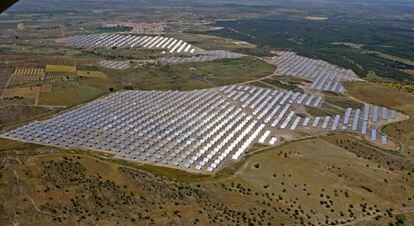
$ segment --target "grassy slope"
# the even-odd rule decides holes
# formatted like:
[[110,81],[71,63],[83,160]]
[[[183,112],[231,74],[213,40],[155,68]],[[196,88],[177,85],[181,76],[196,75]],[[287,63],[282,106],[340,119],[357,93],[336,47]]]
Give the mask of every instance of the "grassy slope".
[[10,124],[13,124],[20,121],[27,120],[36,116],[51,112],[51,110],[46,108],[38,107],[24,106],[14,105],[11,105],[7,106],[0,106],[0,129]]
[[45,93],[41,93],[39,100],[39,104],[46,105],[57,105],[72,106],[92,100],[106,93],[109,87],[117,87],[110,79],[104,78],[79,78],[74,81],[69,81],[59,80],[55,82],[54,81],[53,92],[49,94]]
[[[153,169],[137,166],[130,168],[122,162],[108,160],[84,153],[64,151],[56,153],[54,148],[28,147],[16,146],[20,149],[30,148],[31,152],[19,151],[27,155],[14,155],[19,161],[9,159],[6,166],[1,161],[0,169],[4,169],[1,174],[0,183],[0,200],[3,212],[11,222],[46,224],[63,222],[63,225],[77,223],[91,224],[115,222],[164,225],[168,222],[181,225],[192,224],[196,218],[204,225],[230,224],[251,222],[255,224],[299,224],[302,220],[309,223],[322,224],[340,219],[351,220],[350,215],[367,220],[371,220],[372,214],[377,211],[384,215],[389,207],[396,213],[403,209],[402,203],[408,208],[413,206],[413,201],[409,201],[412,178],[407,183],[402,171],[379,167],[368,159],[360,158],[327,140],[317,138],[293,143],[256,154],[242,164],[240,169],[232,176],[201,182],[194,181],[189,183],[175,182],[170,180],[174,172],[160,168]],[[145,170],[150,170],[167,177],[155,176]],[[10,198],[5,198],[12,189],[15,194]],[[387,222],[389,218],[381,217],[378,222]],[[37,212],[33,207],[33,202],[39,207]],[[18,214],[13,210],[20,209]],[[9,152],[3,153],[10,156]]]

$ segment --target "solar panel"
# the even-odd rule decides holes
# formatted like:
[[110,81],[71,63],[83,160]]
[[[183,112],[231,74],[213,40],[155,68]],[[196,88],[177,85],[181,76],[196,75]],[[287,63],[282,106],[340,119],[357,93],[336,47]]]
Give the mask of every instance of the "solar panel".
[[376,141],[377,137],[377,132],[375,128],[374,127],[371,131],[371,141]]
[[299,99],[298,98],[297,104],[302,104],[305,99],[308,95],[307,93],[303,93]]
[[387,143],[387,136],[383,135],[382,134],[381,140],[381,144],[386,145]]
[[352,129],[354,132],[357,128],[359,122],[360,112],[361,110],[360,109],[356,109],[354,117],[354,120],[352,125]]
[[322,96],[319,96],[316,100],[313,105],[315,107],[319,107],[321,103],[322,99]]
[[277,140],[277,137],[272,137],[269,142],[270,145],[272,145],[276,144]]
[[289,123],[293,117],[295,113],[294,111],[291,111],[283,123],[280,128],[282,129],[286,128]]
[[381,113],[382,117],[382,120],[387,120],[387,118],[388,112],[386,107],[382,107],[382,115]]
[[336,115],[334,119],[333,126],[332,125],[332,130],[337,130],[338,124],[340,119],[340,115]]
[[[206,171],[210,170],[215,171],[226,158],[238,159],[256,142],[274,144],[278,143],[276,136],[269,139],[272,130],[264,129],[283,123],[279,128],[289,128],[293,132],[301,125],[307,127],[311,121],[310,117],[295,116],[296,104],[292,105],[287,103],[294,100],[298,102],[308,96],[297,92],[288,93],[281,91],[243,85],[235,85],[210,89],[180,92],[176,91],[125,91],[112,93],[105,97],[58,115],[48,120],[34,122],[6,134],[7,137],[15,137],[24,141],[68,147],[74,146],[82,148],[112,152],[117,156],[135,161],[142,161],[189,169]],[[350,125],[352,115],[352,109],[348,107],[342,120],[342,115],[335,115],[331,129],[336,130],[341,123]],[[318,116],[313,119],[312,127],[316,129],[323,118],[322,127],[327,129],[332,118],[328,116],[322,118]],[[354,116],[353,129],[356,131],[361,110],[357,109]],[[285,98],[285,105],[277,104]],[[366,131],[369,122],[364,121]],[[216,54],[228,55],[221,51]],[[307,65],[300,72],[305,72]],[[315,102],[320,97],[314,97]],[[102,138],[106,142],[99,142]],[[245,108],[251,108],[247,112]]]
[[344,125],[348,125],[349,123],[352,110],[352,108],[347,108],[344,119],[343,123]]
[[374,106],[373,118],[373,122],[378,122],[378,106]]
[[297,127],[301,119],[301,117],[297,116],[295,119],[295,120],[290,129],[293,131],[296,130]]
[[273,127],[277,126],[277,125],[286,113],[290,107],[290,104],[289,104],[285,105],[285,106],[279,114],[278,116],[271,125]]
[[313,94],[312,96],[309,97],[305,103],[305,105],[310,105],[312,101],[314,98]]
[[319,116],[315,118],[312,124],[312,127],[316,128],[318,125],[321,118]]
[[369,119],[370,108],[369,105],[365,104],[364,107],[364,113],[363,120],[366,121]]
[[394,120],[396,119],[396,111],[395,110],[391,110],[391,119]]
[[259,143],[265,143],[265,141],[269,135],[270,135],[271,131],[267,130],[262,136],[259,140]]
[[306,117],[303,123],[303,126],[306,127],[309,125],[310,119],[309,117]]
[[328,125],[331,118],[330,116],[326,116],[322,125],[322,128],[325,129],[326,129]]
[[366,135],[367,133],[367,128],[368,122],[367,121],[363,121],[362,123],[361,134]]

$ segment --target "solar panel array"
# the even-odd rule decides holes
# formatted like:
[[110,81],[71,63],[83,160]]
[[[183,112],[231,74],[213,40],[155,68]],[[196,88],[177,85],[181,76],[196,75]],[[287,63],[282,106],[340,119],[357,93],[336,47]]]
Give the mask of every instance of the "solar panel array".
[[277,63],[278,67],[278,72],[283,75],[293,76],[308,80],[312,82],[311,89],[319,91],[328,91],[342,93],[344,92],[344,88],[342,84],[343,81],[347,81],[360,80],[356,74],[351,70],[347,70],[331,64],[325,61],[312,59],[310,58],[300,56],[293,52],[283,52],[278,56],[272,59]]
[[[2,137],[12,139],[67,148],[71,147],[89,149],[113,153],[119,158],[199,172],[212,172],[217,170],[223,162],[238,160],[256,142],[272,145],[279,143],[278,131],[294,132],[299,129],[309,127],[316,128],[320,126],[318,121],[323,121],[323,127],[327,130],[336,130],[341,122],[341,115],[337,115],[332,121],[330,115],[323,118],[319,117],[305,116],[300,112],[304,105],[320,107],[314,103],[322,102],[319,96],[315,96],[305,93],[268,89],[258,87],[241,85],[234,85],[211,89],[181,92],[177,91],[125,91],[114,93],[44,121],[37,121],[3,134]],[[346,128],[352,121],[353,111],[351,110],[346,121],[341,128]]]
[[244,56],[243,54],[230,52],[228,51],[220,50],[216,50],[214,51],[208,51],[204,54],[199,55],[190,57],[176,57],[172,56],[168,57],[163,57],[159,59],[158,60],[163,63],[176,64],[180,63],[193,62],[200,62],[213,61],[219,59],[229,59],[240,58]]
[[[377,125],[380,121],[395,120],[396,118],[396,111],[391,109],[391,115],[387,114],[389,110],[386,107],[372,106],[365,104],[363,109],[357,109],[347,108],[343,121],[342,126],[342,130],[349,129],[349,128],[353,131],[357,131],[359,130],[362,135],[370,135],[370,140],[375,142],[377,139]],[[384,134],[381,138],[381,144],[387,144],[387,138]],[[381,108],[381,111],[378,110]]]
[[63,40],[68,44],[77,48],[97,48],[95,47],[111,48],[115,47],[120,48],[136,48],[159,49],[166,49],[171,53],[192,54],[196,51],[194,47],[190,44],[186,42],[174,38],[170,38],[158,36],[141,36],[122,34],[116,34],[103,33],[99,34],[81,35],[68,37]]
[[125,70],[131,68],[131,65],[129,61],[117,61],[103,60],[99,62],[100,65],[106,68],[114,70]]

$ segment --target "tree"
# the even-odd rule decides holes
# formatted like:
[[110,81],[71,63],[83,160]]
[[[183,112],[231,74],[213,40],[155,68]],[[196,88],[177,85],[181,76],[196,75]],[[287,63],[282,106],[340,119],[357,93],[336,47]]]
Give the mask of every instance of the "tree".
[[395,223],[398,225],[404,225],[405,221],[406,220],[405,215],[401,214],[397,215],[396,214],[395,218],[397,222]]

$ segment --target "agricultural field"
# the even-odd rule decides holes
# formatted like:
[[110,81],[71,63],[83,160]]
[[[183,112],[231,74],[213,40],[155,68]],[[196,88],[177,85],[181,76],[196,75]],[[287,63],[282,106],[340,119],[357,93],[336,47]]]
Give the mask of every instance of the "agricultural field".
[[46,65],[46,72],[63,72],[72,73],[76,72],[76,67],[72,66],[55,65],[48,65],[50,64]]
[[36,87],[31,86],[33,87],[12,88],[10,88],[5,91],[3,95],[7,97],[19,97],[23,98],[32,99],[36,98],[36,96],[39,90],[39,87],[35,86]]
[[18,81],[16,82],[25,81],[37,81],[41,80],[44,75],[44,70],[40,68],[21,68],[17,67],[13,73],[13,81]]
[[[19,55],[7,55],[3,56],[8,67],[3,69],[4,73],[4,84],[8,88],[1,91],[4,97],[10,99],[8,104],[28,104],[41,107],[42,105],[59,107],[72,106],[94,98],[107,92],[111,86],[113,90],[116,85],[111,84],[110,79],[96,66],[92,66],[96,63],[93,59],[87,58],[79,58],[55,56],[43,57],[27,57]],[[7,77],[5,72],[9,72],[11,77]],[[78,65],[81,71],[76,70]],[[64,102],[69,99],[68,103]]]

